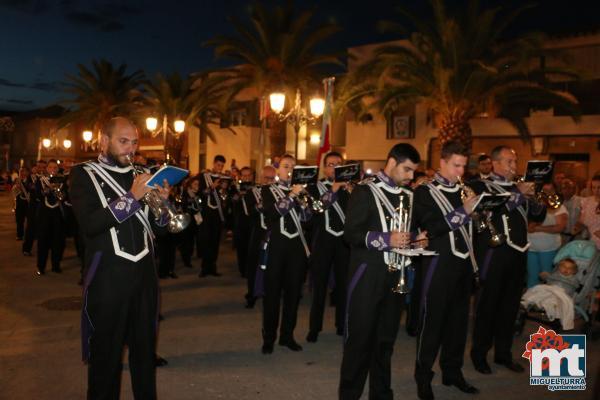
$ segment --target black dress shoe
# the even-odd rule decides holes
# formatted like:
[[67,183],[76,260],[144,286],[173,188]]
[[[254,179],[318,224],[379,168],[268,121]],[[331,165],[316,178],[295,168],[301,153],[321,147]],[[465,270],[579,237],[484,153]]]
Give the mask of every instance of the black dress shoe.
[[169,277],[174,278],[172,279],[177,279],[178,277],[178,275],[173,271],[169,273]]
[[184,263],[184,266],[187,268],[193,268],[193,265],[190,263]]
[[29,251],[24,251],[22,252],[24,256],[32,256],[32,253]]
[[255,299],[247,299],[246,302],[245,307],[246,309],[250,309],[254,308],[255,303]]
[[261,350],[262,352],[262,354],[269,354],[273,353],[274,347],[273,343],[264,343]]
[[208,274],[209,273],[203,272],[202,272],[197,276],[202,277],[206,277]]
[[488,375],[492,373],[491,369],[489,365],[486,360],[477,361],[473,360],[474,369],[479,372],[479,373]]
[[471,385],[467,382],[465,380],[462,376],[461,378],[455,379],[447,379],[443,378],[442,383],[446,386],[455,386],[461,391],[465,393],[471,394],[475,394],[479,393],[479,390],[475,387]]
[[37,276],[40,276],[45,274],[45,272],[43,271],[37,270],[36,273]]
[[423,382],[417,382],[417,390],[418,398],[422,400],[434,400],[434,396],[430,382],[426,382],[422,381]]
[[62,273],[62,269],[59,267],[57,268],[52,268],[52,272],[58,273]]
[[165,279],[169,277],[169,275],[167,274],[162,273],[158,275],[159,277],[159,279]]
[[317,342],[319,333],[314,331],[309,331],[309,332],[306,338],[306,341],[311,343],[315,343]]
[[289,339],[291,340],[280,340],[278,345],[286,347],[293,351],[297,352],[298,351],[302,351],[302,346],[301,346],[293,339]]
[[168,365],[168,361],[165,359],[157,355],[156,356],[155,361],[155,365],[156,367],[160,367]]
[[216,277],[219,277],[223,275],[217,272],[214,272],[209,274]]
[[514,360],[504,361],[494,360],[494,363],[499,365],[503,365],[504,366],[510,370],[517,373],[522,373],[524,370],[523,366],[513,361]]

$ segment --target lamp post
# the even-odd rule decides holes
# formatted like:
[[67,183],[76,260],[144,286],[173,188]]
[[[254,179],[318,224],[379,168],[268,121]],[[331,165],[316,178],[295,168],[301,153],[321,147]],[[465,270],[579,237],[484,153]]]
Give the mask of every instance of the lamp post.
[[37,156],[38,160],[41,159],[42,148],[47,151],[57,148],[62,148],[67,152],[72,146],[72,141],[69,139],[65,139],[60,142],[58,138],[54,134],[50,138],[46,137],[40,139],[38,146],[38,154]]
[[307,125],[314,122],[323,114],[325,103],[324,99],[317,97],[311,98],[309,104],[310,116],[301,105],[301,94],[300,89],[297,89],[295,99],[294,106],[286,114],[282,114],[285,104],[285,94],[281,92],[272,93],[269,97],[271,109],[275,112],[280,121],[286,121],[294,128],[295,138],[295,155],[298,159],[298,138],[300,129],[303,125]]
[[[168,160],[170,156],[168,152],[167,145],[168,133],[171,132],[177,140],[181,134],[185,131],[185,121],[177,119],[173,123],[173,129],[170,128],[168,124],[168,119],[166,114],[163,115],[162,125],[157,131],[158,122],[157,118],[151,117],[146,118],[146,126],[148,130],[152,133],[153,138],[162,133],[163,135],[163,144],[165,156],[165,160]],[[178,158],[176,161],[179,162]]]

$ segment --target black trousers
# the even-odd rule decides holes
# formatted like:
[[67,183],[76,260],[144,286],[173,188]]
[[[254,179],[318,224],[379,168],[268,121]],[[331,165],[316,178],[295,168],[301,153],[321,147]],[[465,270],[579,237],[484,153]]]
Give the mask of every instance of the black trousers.
[[197,236],[198,236],[198,226],[192,216],[192,220],[186,229],[180,233],[176,239],[179,243],[179,247],[184,265],[191,266],[191,260]]
[[134,396],[137,399],[156,399],[155,360],[155,351],[157,316],[157,281],[152,256],[148,255],[137,263],[115,260],[115,256],[111,254],[112,260],[100,264],[87,292],[84,310],[93,327],[90,343],[90,355],[88,371],[88,399],[119,399],[122,365],[123,346],[128,345],[129,357],[129,367]]
[[403,306],[404,296],[392,292],[392,288],[396,285],[399,277],[398,273],[389,273],[386,266],[382,261],[368,265],[366,263],[350,267],[351,278],[348,285],[347,322],[338,398],[345,400],[360,399],[367,377],[369,375],[369,399],[393,399],[393,393],[391,387],[391,357],[398,330]]
[[216,264],[219,250],[222,227],[223,224],[217,210],[208,209],[203,217],[203,223],[201,224],[203,253],[202,260],[203,258],[201,269],[203,274],[212,274],[217,272],[217,266]]
[[39,216],[39,210],[40,206],[38,201],[32,200],[28,208],[27,213],[26,220],[27,220],[24,238],[22,249],[23,252],[31,252],[35,240],[37,235],[36,228],[37,224],[37,220]]
[[51,209],[42,205],[39,219],[37,223],[37,234],[38,238],[37,245],[37,267],[40,272],[45,272],[49,252],[51,257],[52,270],[60,270],[60,263],[64,252],[66,236],[64,216],[59,207]]
[[525,282],[527,253],[518,251],[505,244],[496,248],[489,248],[482,256],[482,262],[480,262],[480,277],[481,285],[476,304],[476,309],[471,356],[474,362],[485,360],[489,350],[494,346],[495,354],[494,359],[498,361],[508,361],[512,359],[512,354],[511,350],[514,333],[514,326]]
[[313,287],[312,303],[310,313],[309,331],[314,332],[321,332],[323,325],[323,318],[327,294],[330,275],[333,272],[335,280],[335,286],[334,297],[336,310],[335,313],[335,327],[340,330],[344,328],[346,289],[348,272],[349,250],[342,237],[336,237],[321,229],[313,239],[313,243],[310,261],[310,269]]
[[169,232],[157,237],[157,250],[159,262],[159,276],[163,277],[174,271],[175,266],[177,234],[174,234]]
[[263,299],[263,339],[265,343],[273,343],[277,337],[277,328],[279,321],[281,304],[283,300],[282,314],[280,332],[280,340],[288,340],[292,339],[297,320],[297,314],[307,263],[306,253],[299,237],[290,239],[279,236],[271,239],[268,249],[268,257],[266,270],[264,276],[265,282],[265,295]]
[[420,314],[420,306],[422,286],[425,278],[427,265],[423,265],[422,257],[413,257],[412,260],[414,276],[413,285],[409,297],[409,304],[407,305],[406,326],[406,331],[411,334],[416,334],[419,328]]
[[16,237],[19,239],[23,239],[25,234],[25,223],[27,215],[28,209],[28,202],[17,197],[16,201],[15,210],[16,232]]
[[422,299],[419,331],[417,339],[417,352],[415,374],[417,381],[430,381],[432,376],[432,368],[438,353],[441,347],[440,365],[443,375],[449,379],[458,379],[462,377],[463,358],[467,337],[467,330],[469,311],[469,301],[472,290],[473,276],[472,267],[470,259],[461,259],[448,254],[443,257],[431,257],[423,261],[425,277],[422,283],[421,292]]
[[254,291],[256,275],[256,271],[258,266],[260,254],[260,247],[266,233],[267,232],[258,226],[253,226],[248,243],[248,247],[245,270],[245,274],[247,282],[247,293],[245,297],[247,300],[251,300],[255,298]]
[[241,218],[236,220],[236,224],[234,229],[233,236],[234,244],[236,251],[238,267],[239,272],[242,277],[246,277],[246,269],[251,231],[250,221]]

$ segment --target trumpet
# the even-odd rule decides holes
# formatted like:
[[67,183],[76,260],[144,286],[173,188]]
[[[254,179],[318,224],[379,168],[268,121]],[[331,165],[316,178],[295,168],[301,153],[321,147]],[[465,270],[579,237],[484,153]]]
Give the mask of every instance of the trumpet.
[[[410,291],[406,277],[406,269],[410,267],[407,264],[406,256],[392,250],[389,260],[387,264],[389,273],[392,273],[399,270],[400,274],[399,279],[396,285],[391,291],[397,294],[405,294]],[[404,203],[406,196],[402,193],[399,195],[400,199],[399,206],[395,211],[390,220],[390,232],[408,232],[410,228],[409,223],[409,208]]]
[[[472,188],[464,184],[464,182],[460,176],[457,176],[457,182],[460,187],[461,191],[461,200],[463,204],[467,201],[467,199],[475,195],[475,193]],[[471,215],[471,219],[473,220],[477,232],[481,233],[487,229],[487,223],[485,219],[477,212],[473,211]]]
[[63,188],[64,183],[66,179],[61,175],[57,175],[50,174],[50,175],[41,177],[41,181],[47,192],[51,192],[57,200],[63,202],[66,198],[66,194]]
[[554,193],[552,194],[548,194],[542,191],[540,191],[535,194],[536,201],[540,203],[544,203],[548,208],[555,210],[561,206],[563,202],[563,197],[559,194]]
[[[167,230],[172,233],[177,233],[182,231],[190,224],[190,215],[181,213],[178,214],[171,203],[167,200],[162,198],[157,189],[152,189],[143,196],[143,199],[157,220],[160,219],[164,211],[168,216]],[[127,155],[127,159],[133,169],[134,177],[145,172],[133,163],[133,154]]]

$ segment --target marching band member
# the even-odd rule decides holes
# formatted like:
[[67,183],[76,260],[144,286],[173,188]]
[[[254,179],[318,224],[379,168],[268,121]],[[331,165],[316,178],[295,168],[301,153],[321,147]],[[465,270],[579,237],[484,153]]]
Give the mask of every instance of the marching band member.
[[247,192],[254,184],[254,171],[248,167],[243,167],[240,171],[240,176],[239,189],[237,188],[232,193],[232,205],[234,221],[233,226],[233,241],[236,250],[238,267],[241,276],[246,278],[246,267],[248,252],[248,248],[252,221],[251,217],[250,210],[246,201],[245,196]]
[[39,194],[37,190],[38,181],[40,177],[45,175],[47,164],[45,160],[38,160],[35,166],[33,166],[29,179],[26,181],[25,186],[29,189],[30,197],[29,206],[27,212],[27,221],[22,249],[23,255],[30,256],[32,255],[33,244],[37,235],[37,218],[39,217],[40,201]]
[[221,191],[222,178],[217,177],[222,173],[226,161],[224,156],[220,155],[215,155],[213,162],[213,167],[211,171],[204,173],[199,176],[200,186],[200,191],[203,205],[202,212],[203,222],[201,226],[201,240],[197,245],[203,247],[202,251],[203,257],[201,272],[199,276],[203,277],[209,275],[218,276],[222,275],[217,272],[217,261],[222,230],[225,219],[226,204],[223,204],[223,199],[220,195]]
[[189,224],[181,233],[180,250],[183,262],[185,267],[192,268],[192,264],[191,262],[195,240],[198,234],[199,227],[202,222],[201,207],[201,198],[199,194],[200,183],[198,179],[190,178],[183,183],[182,202],[183,211],[190,215],[191,219]]
[[307,336],[307,342],[316,342],[323,325],[323,317],[329,279],[332,272],[335,279],[335,304],[336,308],[335,319],[336,331],[338,335],[343,335],[345,309],[345,292],[349,254],[348,245],[343,241],[345,212],[349,197],[349,191],[339,189],[346,187],[345,183],[334,182],[335,174],[335,167],[343,164],[342,155],[336,152],[331,152],[324,156],[324,172],[325,178],[320,181],[311,193],[315,199],[319,199],[323,205],[324,211],[313,216],[312,223],[310,268],[313,288],[312,304],[310,314],[309,332]]
[[394,396],[391,389],[391,358],[400,320],[403,298],[392,291],[398,281],[398,273],[389,273],[387,264],[392,254],[390,249],[404,247],[410,243],[410,232],[390,232],[388,219],[392,217],[400,203],[400,195],[405,198],[403,207],[412,207],[412,192],[408,186],[420,161],[419,153],[413,146],[404,143],[395,145],[389,152],[384,170],[373,177],[365,180],[355,187],[349,201],[344,232],[344,237],[351,247],[349,270],[350,281],[348,287],[344,348],[339,389],[339,399],[360,399],[368,374],[370,379],[369,388],[369,398],[390,399]]
[[441,352],[440,363],[443,384],[456,386],[460,390],[466,393],[478,393],[478,389],[466,382],[462,373],[463,357],[466,344],[470,296],[472,292],[475,259],[472,241],[472,226],[470,218],[476,198],[473,192],[467,193],[466,189],[457,183],[457,178],[464,175],[468,159],[467,149],[460,142],[448,141],[441,148],[440,169],[432,182],[417,187],[414,192],[413,225],[428,233],[429,241],[428,249],[436,251],[438,255],[421,259],[424,278],[420,291],[420,326],[417,338],[417,351],[415,371],[419,399],[434,399],[431,383],[434,374],[432,368],[440,348]]
[[301,351],[302,347],[295,341],[293,334],[297,319],[297,314],[307,262],[310,252],[303,230],[302,223],[310,218],[310,210],[301,208],[296,199],[304,189],[302,184],[290,185],[290,178],[296,162],[295,157],[286,154],[281,158],[277,172],[279,182],[261,188],[264,214],[268,231],[268,244],[266,269],[264,275],[264,284],[265,294],[263,300],[263,339],[262,354],[269,354],[273,352],[274,343],[277,336],[277,328],[279,321],[281,302],[283,297],[283,307],[279,337],[279,345],[287,347],[293,351]]
[[261,191],[262,186],[267,186],[275,182],[276,171],[273,166],[267,165],[262,169],[261,185],[257,185],[246,192],[244,197],[248,211],[249,211],[251,220],[251,227],[248,246],[248,251],[246,260],[245,273],[247,281],[247,292],[245,296],[246,302],[246,308],[253,308],[256,300],[255,289],[255,281],[257,269],[259,266],[260,248],[261,244],[265,239],[267,228],[263,212],[262,196]]
[[138,129],[128,120],[121,117],[114,117],[102,129],[101,143],[102,152],[96,161],[90,161],[73,167],[71,174],[71,197],[74,210],[85,240],[86,275],[85,279],[82,318],[82,340],[84,360],[88,362],[88,399],[119,398],[123,348],[127,344],[129,351],[129,366],[135,399],[156,399],[155,351],[157,319],[158,287],[153,251],[154,232],[162,233],[167,222],[164,213],[158,222],[148,216],[148,206],[139,202],[151,190],[157,190],[160,197],[166,199],[169,192],[168,182],[164,182],[164,188],[156,187],[152,189],[145,184],[150,177],[148,173],[138,174],[128,160],[138,145]]
[[523,367],[513,359],[511,350],[514,333],[514,326],[524,285],[526,270],[527,251],[530,245],[527,238],[528,221],[543,221],[545,214],[545,207],[532,200],[533,192],[533,183],[522,182],[516,183],[512,181],[516,174],[517,158],[515,151],[507,146],[498,146],[491,151],[493,170],[489,179],[469,183],[476,193],[510,193],[511,197],[505,205],[493,212],[491,224],[505,239],[490,245],[491,234],[489,229],[477,236],[475,249],[480,270],[481,287],[478,295],[471,356],[475,369],[482,374],[490,374],[491,370],[486,358],[489,350],[494,347],[494,362],[516,372],[523,372]]
[[37,275],[44,275],[49,251],[51,254],[52,271],[58,273],[62,272],[60,265],[65,247],[66,233],[65,207],[64,203],[66,200],[67,188],[65,179],[62,175],[58,175],[58,165],[56,160],[49,160],[47,164],[47,176],[42,176],[38,179],[36,187],[37,192],[37,196],[40,200],[39,213],[37,220]]
[[30,190],[28,187],[28,181],[30,178],[30,171],[26,167],[22,167],[19,171],[19,176],[15,181],[12,189],[15,200],[15,207],[16,235],[16,240],[23,240],[25,233],[25,222],[27,218],[27,212],[29,207],[30,195]]

